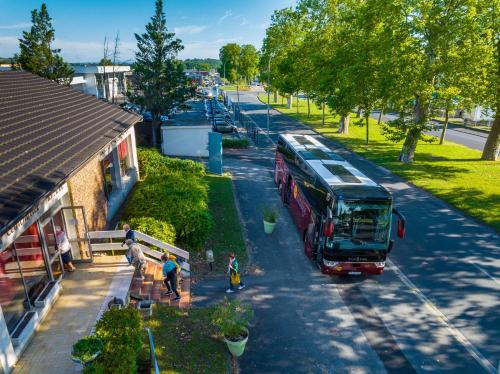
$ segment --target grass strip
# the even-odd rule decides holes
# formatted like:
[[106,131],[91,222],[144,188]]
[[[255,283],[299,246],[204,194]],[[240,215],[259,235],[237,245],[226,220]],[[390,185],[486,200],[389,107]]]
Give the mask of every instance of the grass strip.
[[152,331],[159,367],[162,374],[172,374],[176,373],[189,374],[195,374],[204,373],[208,374],[228,372],[228,354],[221,336],[211,324],[211,315],[214,308],[197,308],[181,309],[160,304],[154,307],[153,314],[146,322]]

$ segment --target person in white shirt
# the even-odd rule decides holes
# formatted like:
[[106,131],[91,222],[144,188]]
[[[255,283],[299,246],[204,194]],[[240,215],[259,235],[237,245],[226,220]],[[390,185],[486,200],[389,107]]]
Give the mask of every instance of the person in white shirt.
[[71,245],[67,237],[65,232],[58,226],[56,226],[56,241],[57,247],[60,252],[63,262],[65,266],[69,272],[74,272],[75,268],[71,260]]

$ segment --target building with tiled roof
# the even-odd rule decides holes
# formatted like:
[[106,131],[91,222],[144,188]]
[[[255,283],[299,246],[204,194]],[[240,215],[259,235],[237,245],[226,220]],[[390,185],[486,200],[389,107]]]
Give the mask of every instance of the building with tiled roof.
[[53,294],[65,271],[60,251],[60,236],[64,234],[71,245],[71,258],[74,262],[91,260],[91,252],[87,234],[88,230],[104,230],[138,179],[138,167],[135,143],[134,124],[140,120],[139,116],[91,96],[23,71],[0,71],[0,329],[2,333],[0,337],[0,372],[7,372],[29,338],[26,329],[34,328],[37,322],[43,318],[45,307],[51,303],[47,298]]

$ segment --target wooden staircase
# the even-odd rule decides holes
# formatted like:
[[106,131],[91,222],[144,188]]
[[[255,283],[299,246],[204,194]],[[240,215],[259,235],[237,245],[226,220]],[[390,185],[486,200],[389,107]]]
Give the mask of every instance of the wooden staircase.
[[146,264],[145,280],[141,280],[139,277],[134,277],[129,291],[132,298],[137,297],[146,300],[152,300],[156,303],[160,303],[178,307],[181,308],[186,308],[190,306],[191,299],[190,290],[190,282],[189,273],[183,272],[183,280],[179,282],[178,290],[179,290],[181,297],[181,301],[174,301],[175,295],[173,294],[169,296],[163,295],[167,290],[163,283],[162,264],[147,259]]

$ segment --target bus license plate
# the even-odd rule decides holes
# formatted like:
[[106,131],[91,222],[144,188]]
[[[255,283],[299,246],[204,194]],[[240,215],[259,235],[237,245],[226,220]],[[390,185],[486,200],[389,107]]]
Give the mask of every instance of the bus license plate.
[[361,275],[361,272],[353,271],[347,273],[350,275]]

